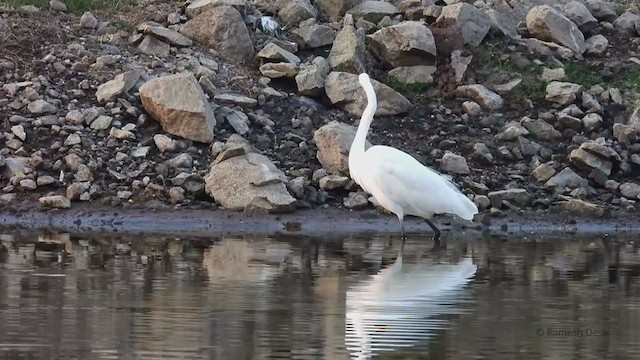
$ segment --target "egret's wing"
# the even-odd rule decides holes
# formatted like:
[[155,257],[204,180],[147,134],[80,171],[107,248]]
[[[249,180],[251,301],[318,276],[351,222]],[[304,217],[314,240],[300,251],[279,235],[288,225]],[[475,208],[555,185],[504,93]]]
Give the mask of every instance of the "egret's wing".
[[367,150],[363,159],[367,165],[367,174],[360,179],[362,187],[380,201],[385,198],[402,207],[404,215],[428,216],[434,213],[453,213],[465,218],[472,217],[473,210],[468,205],[469,200],[460,190],[457,186],[438,173],[426,167],[409,155],[394,148],[383,146],[374,146]]
[[458,185],[450,180],[444,175],[438,171],[421,163],[416,159],[410,155],[402,151],[392,147],[386,146],[375,146],[367,150],[367,154],[371,151],[371,154],[381,161],[389,162],[412,169],[412,171],[422,171],[431,172],[434,177],[438,177],[452,189],[464,195],[461,191]]

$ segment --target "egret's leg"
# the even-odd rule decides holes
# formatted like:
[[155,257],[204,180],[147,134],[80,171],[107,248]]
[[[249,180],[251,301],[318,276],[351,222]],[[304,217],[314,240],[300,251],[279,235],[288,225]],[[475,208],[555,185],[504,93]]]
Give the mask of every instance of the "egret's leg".
[[435,245],[434,243],[434,248],[440,246],[440,239],[441,233],[439,229],[428,219],[425,219],[426,223],[431,227],[434,232],[434,236],[433,238]]

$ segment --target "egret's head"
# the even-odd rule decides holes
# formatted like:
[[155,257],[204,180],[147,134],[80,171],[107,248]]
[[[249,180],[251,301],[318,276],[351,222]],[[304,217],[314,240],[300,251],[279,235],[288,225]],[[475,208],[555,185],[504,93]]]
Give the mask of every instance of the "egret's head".
[[369,74],[363,73],[362,72],[359,76],[359,80],[360,84],[364,87],[368,84],[370,83],[370,79],[368,75]]

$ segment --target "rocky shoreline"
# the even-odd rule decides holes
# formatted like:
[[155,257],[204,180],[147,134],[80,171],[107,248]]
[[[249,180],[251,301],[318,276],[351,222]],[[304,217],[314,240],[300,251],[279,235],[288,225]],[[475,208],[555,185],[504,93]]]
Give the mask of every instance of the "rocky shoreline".
[[349,179],[346,157],[365,99],[356,75],[365,70],[372,76],[380,102],[369,139],[371,143],[395,146],[454,179],[481,210],[479,219],[532,217],[560,218],[605,217],[634,221],[640,200],[640,21],[639,8],[598,0],[553,2],[554,6],[513,2],[401,1],[288,1],[199,0],[185,3],[145,1],[121,13],[65,11],[65,4],[52,0],[49,10],[30,6],[0,7],[0,110],[0,212],[21,215],[35,209],[78,208],[118,208],[133,211],[202,209],[243,211],[250,214],[337,208],[375,213],[375,203]]

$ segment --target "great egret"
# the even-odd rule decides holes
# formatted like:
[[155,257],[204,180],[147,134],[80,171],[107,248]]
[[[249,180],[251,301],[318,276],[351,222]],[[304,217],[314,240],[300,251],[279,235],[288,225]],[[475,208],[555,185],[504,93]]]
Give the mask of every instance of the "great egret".
[[404,219],[406,215],[424,218],[428,225],[433,229],[435,246],[439,246],[440,230],[429,220],[434,214],[447,213],[454,214],[466,220],[472,220],[478,210],[475,204],[459,190],[457,186],[436,171],[425,166],[408,154],[392,147],[380,145],[373,146],[365,150],[366,137],[377,107],[377,100],[375,92],[369,77],[366,73],[361,73],[358,80],[365,91],[368,103],[363,113],[354,139],[349,152],[349,169],[351,178],[364,190],[375,198],[382,207],[395,214],[400,222],[402,237],[406,238],[404,228]]
[[413,346],[429,339],[437,332],[447,327],[447,322],[441,316],[463,312],[455,302],[465,300],[465,287],[474,277],[477,267],[469,257],[463,258],[457,263],[429,263],[403,264],[402,251],[394,264],[366,280],[350,287],[346,294],[345,339],[347,349],[351,352],[352,359],[369,359],[381,351]]

